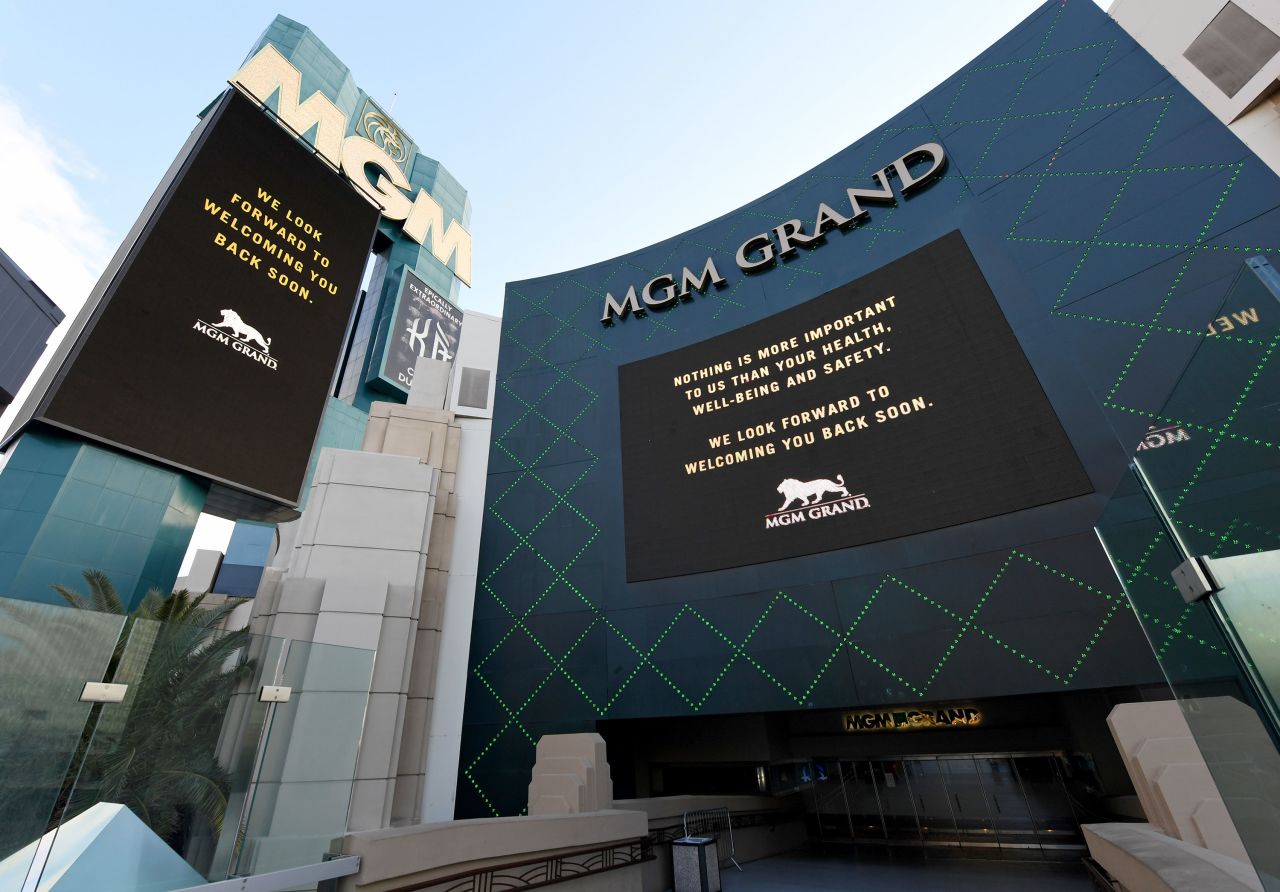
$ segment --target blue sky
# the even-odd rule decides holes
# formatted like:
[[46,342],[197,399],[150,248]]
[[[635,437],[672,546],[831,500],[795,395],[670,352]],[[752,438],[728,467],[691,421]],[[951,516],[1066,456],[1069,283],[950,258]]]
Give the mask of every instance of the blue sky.
[[1036,9],[1038,0],[920,0],[908,5],[853,0],[796,4],[737,2],[391,4],[383,7],[344,3],[62,3],[0,0],[0,162],[8,174],[0,211],[0,244],[69,314],[75,311],[196,121],[194,115],[216,95],[277,11],[306,24],[353,69],[358,83],[385,105],[425,152],[443,162],[471,194],[475,287],[461,290],[461,303],[471,308],[500,315],[504,283],[593,263],[653,243],[730,211],[818,164],[939,83]]
[[382,8],[322,2],[273,6],[255,3],[43,4],[0,0],[0,90],[73,166],[71,179],[112,245],[119,241],[194,123],[194,115],[216,94],[277,10],[310,26],[355,72],[358,82],[387,106],[426,152],[442,161],[471,192],[476,287],[464,292],[464,305],[499,313],[504,282],[583,265],[654,242],[735,208],[816,164],[868,131],[984,49],[1038,5],[1034,0],[919,2],[903,8],[881,3],[608,3],[398,4]]

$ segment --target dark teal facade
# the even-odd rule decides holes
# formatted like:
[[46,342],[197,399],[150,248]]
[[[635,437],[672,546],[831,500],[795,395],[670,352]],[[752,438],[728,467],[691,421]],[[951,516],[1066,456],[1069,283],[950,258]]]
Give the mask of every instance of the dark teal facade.
[[27,432],[16,442],[0,477],[0,596],[58,604],[65,603],[50,587],[57,583],[84,592],[83,570],[99,569],[111,579],[127,608],[132,608],[152,588],[170,592],[205,500],[208,487],[185,475],[66,435],[44,430]]
[[4,410],[12,401],[41,354],[52,332],[63,320],[64,314],[5,252],[0,249],[0,411]]
[[[1231,429],[1232,412],[1205,419],[1163,417],[1163,404],[1247,259],[1280,255],[1280,180],[1094,3],[1052,1],[927,95],[815,169],[715,221],[622,257],[507,287],[458,796],[458,817],[520,813],[538,739],[542,734],[592,730],[605,721],[813,711],[1113,689],[1157,683],[1161,661],[1228,659],[1207,645],[1197,618],[1177,606],[1142,619],[1159,634],[1150,647],[1093,529],[1148,427],[1186,423],[1191,437],[1179,444],[1201,480],[1232,460],[1233,450],[1276,447]],[[618,367],[728,332],[829,292],[954,231],[962,234],[1089,477],[1093,493],[1009,514],[853,548],[687,576],[627,583]],[[872,206],[869,218],[750,276],[733,267],[734,251],[749,238],[793,217],[811,221],[820,201],[846,209],[845,188],[874,188],[872,173],[925,142],[944,146],[949,164],[940,179],[892,207]],[[602,328],[604,298],[686,266],[698,270],[708,254],[720,263],[726,286]],[[1230,334],[1242,368],[1269,361],[1276,343],[1241,330]],[[1130,585],[1169,586],[1140,558],[1120,568]],[[1251,380],[1234,368],[1223,372],[1221,400],[1246,400]],[[680,517],[669,517],[670,548],[683,548]],[[1260,548],[1276,548],[1275,533],[1252,531]],[[1234,532],[1226,522],[1206,533],[1206,544]]]

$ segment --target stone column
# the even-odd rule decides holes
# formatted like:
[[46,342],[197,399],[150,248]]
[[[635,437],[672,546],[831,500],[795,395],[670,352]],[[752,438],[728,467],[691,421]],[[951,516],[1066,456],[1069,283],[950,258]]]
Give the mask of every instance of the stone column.
[[597,732],[572,734],[544,735],[536,744],[536,759],[529,788],[528,811],[529,816],[565,814],[602,811],[613,808],[613,789],[605,742]]

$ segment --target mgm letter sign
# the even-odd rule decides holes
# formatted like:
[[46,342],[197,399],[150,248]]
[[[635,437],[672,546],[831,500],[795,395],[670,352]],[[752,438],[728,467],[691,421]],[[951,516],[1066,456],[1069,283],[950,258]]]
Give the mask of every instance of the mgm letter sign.
[[[301,73],[276,49],[268,43],[232,77],[231,82],[264,104],[278,91],[279,96],[277,114],[280,120],[298,134],[304,136],[314,129],[313,143],[318,153],[344,174],[351,183],[381,208],[382,216],[390,220],[403,221],[402,230],[408,237],[427,247],[439,261],[447,266],[450,258],[456,258],[454,273],[463,283],[471,286],[472,236],[455,220],[445,226],[442,207],[422,188],[410,199],[411,186],[406,175],[382,147],[366,137],[356,134],[344,137],[349,119],[336,104],[319,91],[300,102]],[[375,179],[371,182],[366,167],[375,168]]]

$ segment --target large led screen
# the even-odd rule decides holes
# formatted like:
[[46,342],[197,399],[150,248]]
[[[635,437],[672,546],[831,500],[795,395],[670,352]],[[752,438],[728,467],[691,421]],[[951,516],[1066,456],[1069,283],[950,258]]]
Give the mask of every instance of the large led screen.
[[40,414],[54,424],[290,505],[296,503],[378,217],[378,210],[252,102],[232,90],[215,108],[205,132],[70,356]]
[[962,236],[956,231],[887,266],[792,309],[691,346],[619,367],[619,387],[628,581],[641,581],[783,559],[927,531],[1085,494],[1093,487]]

